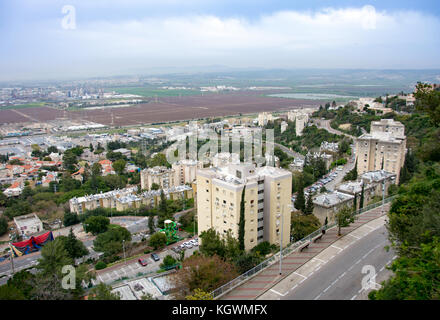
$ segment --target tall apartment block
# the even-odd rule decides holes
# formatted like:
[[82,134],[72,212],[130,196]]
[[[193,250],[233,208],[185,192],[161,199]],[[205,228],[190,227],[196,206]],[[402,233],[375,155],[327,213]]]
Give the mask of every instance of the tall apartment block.
[[199,161],[187,159],[184,159],[172,164],[172,169],[174,170],[176,183],[181,185],[186,184],[190,184],[196,180],[197,169],[203,168],[203,163]]
[[371,129],[369,134],[364,134],[356,139],[356,151],[358,175],[370,171],[381,170],[383,165],[383,170],[396,174],[396,182],[398,185],[400,171],[404,163],[406,151],[406,138],[404,134],[404,125],[392,119],[381,119],[381,121],[376,121],[371,123]]
[[162,166],[157,166],[152,168],[148,168],[141,171],[140,175],[141,179],[141,186],[142,190],[150,190],[153,183],[159,184],[160,189],[166,189],[180,184],[175,178],[175,170],[171,168],[172,169]]
[[197,170],[197,202],[199,235],[204,231],[212,228],[224,236],[229,230],[234,237],[238,238],[240,215],[240,208],[243,190],[245,187],[245,249],[249,250],[261,242],[265,241],[279,245],[281,240],[284,247],[288,244],[290,240],[291,188],[292,175],[290,171],[273,167],[257,167],[253,164],[243,163],[239,164],[232,164],[220,168],[214,167]]

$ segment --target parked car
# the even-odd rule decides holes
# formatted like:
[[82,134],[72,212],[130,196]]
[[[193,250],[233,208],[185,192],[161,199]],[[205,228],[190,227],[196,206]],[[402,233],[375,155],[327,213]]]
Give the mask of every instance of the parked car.
[[145,259],[139,258],[141,259],[138,259],[139,264],[141,264],[141,266],[147,266],[148,264],[147,260]]
[[160,260],[159,256],[155,253],[152,253],[151,256],[152,259],[157,262],[158,261]]

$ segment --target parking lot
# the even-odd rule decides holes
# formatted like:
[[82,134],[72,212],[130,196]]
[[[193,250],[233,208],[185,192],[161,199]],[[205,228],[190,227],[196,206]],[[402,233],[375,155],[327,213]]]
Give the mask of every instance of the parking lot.
[[[163,258],[170,255],[177,259],[180,257],[180,254],[172,250],[173,248],[190,240],[191,239],[186,239],[171,245],[162,251],[160,252],[156,252],[160,259],[159,261],[155,261],[151,258],[151,254],[147,254],[140,257],[135,261],[126,262],[126,264],[122,263],[103,270],[97,272],[96,281],[92,281],[96,284],[102,282],[110,284],[118,280],[134,278],[146,274],[153,275],[160,269],[160,265],[163,261]],[[193,247],[191,248],[185,249],[185,257],[192,255],[194,251],[198,250],[198,246]],[[144,259],[149,263],[145,266],[141,266],[138,259]]]

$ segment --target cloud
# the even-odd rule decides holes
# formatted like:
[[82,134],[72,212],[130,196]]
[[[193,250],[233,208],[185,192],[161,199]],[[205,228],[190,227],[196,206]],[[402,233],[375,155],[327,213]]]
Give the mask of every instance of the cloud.
[[238,67],[307,67],[330,68],[419,68],[440,67],[437,56],[440,48],[440,43],[437,32],[440,28],[440,23],[437,17],[414,11],[378,11],[372,6],[338,9],[328,8],[317,11],[280,11],[250,19],[246,17],[221,17],[214,15],[194,15],[159,17],[120,21],[106,20],[82,21],[80,11],[76,11],[76,30],[66,30],[61,27],[61,17],[42,30],[37,30],[41,42],[47,46],[47,64],[68,71],[69,64],[60,67],[59,62],[77,61],[89,71],[112,70],[137,67],[148,68],[165,65],[196,65],[221,64]]

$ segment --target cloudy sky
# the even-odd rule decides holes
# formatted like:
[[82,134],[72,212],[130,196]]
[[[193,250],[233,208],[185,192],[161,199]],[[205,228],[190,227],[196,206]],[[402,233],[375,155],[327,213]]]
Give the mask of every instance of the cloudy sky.
[[440,36],[440,3],[436,0],[365,1],[345,0],[338,1],[310,0],[306,1],[220,0],[162,0],[158,1],[146,0],[0,0],[0,80],[44,79],[136,74],[141,74],[173,68],[194,70],[208,66],[226,66],[234,68],[363,68],[386,69],[419,69],[440,68]]

